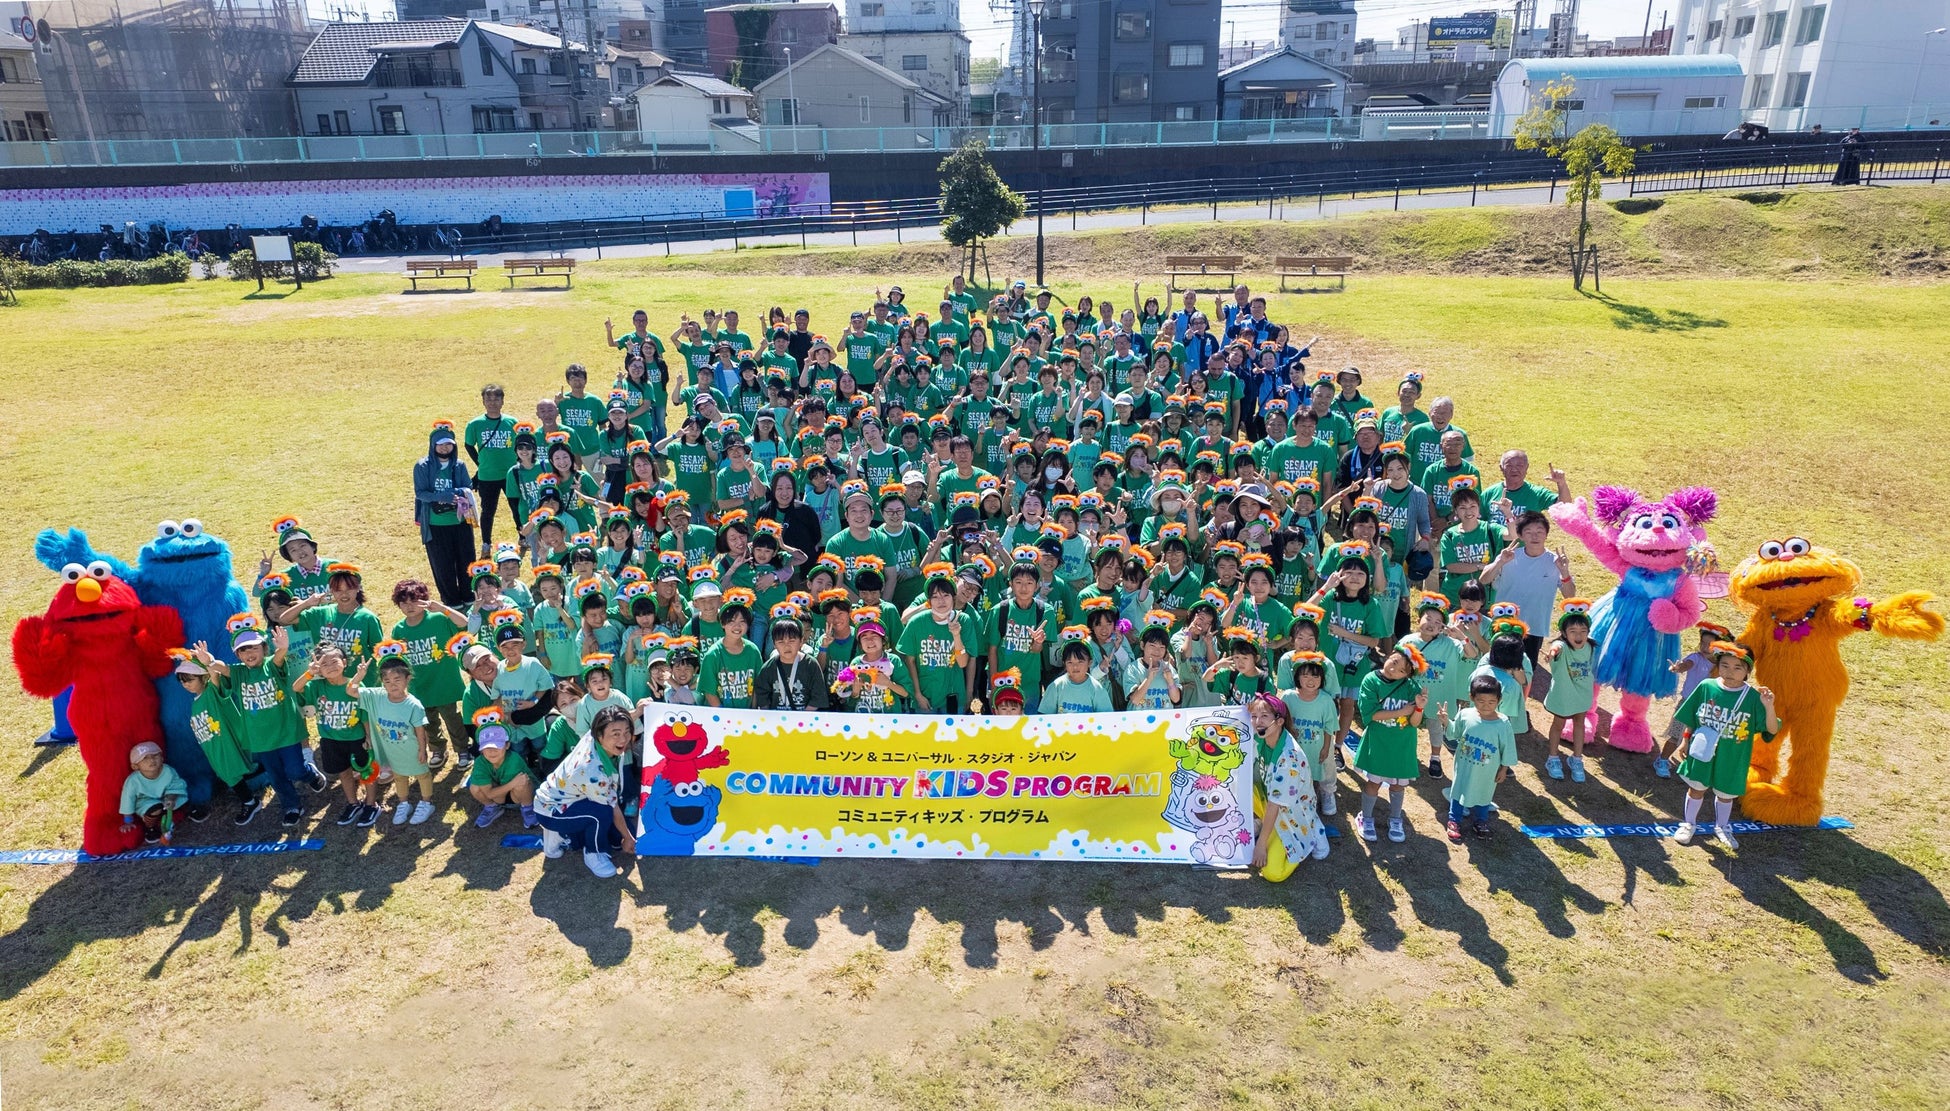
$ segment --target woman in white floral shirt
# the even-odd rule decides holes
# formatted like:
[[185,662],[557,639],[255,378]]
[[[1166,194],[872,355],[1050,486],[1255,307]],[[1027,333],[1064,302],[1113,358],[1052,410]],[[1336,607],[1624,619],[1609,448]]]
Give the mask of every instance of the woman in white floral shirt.
[[610,705],[596,712],[589,731],[536,790],[533,809],[543,828],[543,852],[549,859],[559,858],[566,847],[582,851],[586,866],[598,877],[612,877],[619,871],[609,854],[617,849],[634,854],[635,840],[621,806],[621,760],[635,739],[630,712]]

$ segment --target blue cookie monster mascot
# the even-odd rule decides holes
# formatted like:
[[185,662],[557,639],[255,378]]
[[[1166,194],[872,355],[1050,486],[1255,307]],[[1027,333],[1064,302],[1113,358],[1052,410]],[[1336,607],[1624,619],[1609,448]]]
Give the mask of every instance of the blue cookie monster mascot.
[[[44,565],[57,569],[70,562],[108,561],[117,576],[131,584],[144,604],[173,607],[181,618],[186,646],[205,641],[213,654],[225,663],[235,663],[225,622],[232,616],[253,609],[248,592],[233,578],[232,553],[226,542],[206,532],[196,519],[180,521],[166,520],[159,524],[156,537],[140,549],[137,566],[131,568],[113,556],[93,550],[84,531],[70,529],[65,536],[53,529],[44,530],[36,537],[36,556]],[[157,680],[168,763],[187,783],[189,804],[193,810],[208,808],[214,785],[214,775],[189,726],[190,697],[172,674]]]
[[716,826],[722,794],[719,788],[700,780],[674,785],[659,775],[644,795],[640,810],[641,830],[636,839],[637,855],[670,856],[694,856],[695,844]]

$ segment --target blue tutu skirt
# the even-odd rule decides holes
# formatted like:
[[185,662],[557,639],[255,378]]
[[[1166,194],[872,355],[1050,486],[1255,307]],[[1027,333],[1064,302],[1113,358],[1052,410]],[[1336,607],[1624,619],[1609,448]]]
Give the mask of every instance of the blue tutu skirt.
[[1678,570],[1655,573],[1630,569],[1617,588],[1598,599],[1593,608],[1592,637],[1600,647],[1594,675],[1597,683],[1631,694],[1664,698],[1676,694],[1679,679],[1669,668],[1682,657],[1680,635],[1656,631],[1648,619],[1653,599],[1670,596],[1682,572]]

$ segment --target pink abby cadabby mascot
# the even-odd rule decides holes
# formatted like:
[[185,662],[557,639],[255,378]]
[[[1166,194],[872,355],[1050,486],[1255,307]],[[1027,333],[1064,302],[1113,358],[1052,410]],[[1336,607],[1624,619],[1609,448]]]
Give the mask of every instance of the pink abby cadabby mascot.
[[1621,582],[1596,602],[1592,616],[1592,636],[1599,646],[1595,672],[1596,683],[1620,691],[1620,706],[1607,739],[1610,746],[1632,752],[1651,752],[1655,741],[1645,713],[1652,699],[1676,694],[1677,678],[1670,667],[1683,656],[1680,634],[1693,628],[1704,612],[1697,579],[1688,567],[1699,562],[1697,551],[1706,548],[1705,525],[1716,514],[1717,497],[1711,488],[1689,486],[1653,503],[1627,487],[1601,486],[1572,505],[1557,504],[1549,510],[1554,523],[1581,542]]

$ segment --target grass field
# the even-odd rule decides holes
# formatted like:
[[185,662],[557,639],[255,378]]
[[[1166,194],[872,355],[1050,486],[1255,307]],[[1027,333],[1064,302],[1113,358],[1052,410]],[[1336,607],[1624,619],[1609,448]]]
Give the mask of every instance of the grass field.
[[[1932,1107],[1950,1080],[1949,786],[1936,774],[1950,727],[1950,671],[1941,648],[1862,639],[1847,646],[1857,685],[1842,715],[1827,808],[1859,823],[1855,832],[1750,835],[1737,854],[1658,841],[1530,842],[1513,834],[1462,851],[1442,841],[1426,783],[1411,797],[1407,845],[1337,840],[1334,856],[1282,885],[1174,868],[828,861],[817,867],[651,860],[620,885],[501,848],[450,806],[439,823],[361,835],[323,824],[326,851],[273,858],[0,870],[0,1078],[10,1105],[76,1108],[503,1106],[786,1107]],[[408,471],[433,416],[468,417],[481,381],[506,382],[514,408],[554,388],[567,361],[600,362],[601,320],[644,306],[666,331],[681,310],[807,306],[827,330],[892,281],[931,301],[942,270],[921,252],[856,252],[820,262],[817,256],[591,265],[572,291],[399,296],[397,278],[343,278],[263,300],[239,283],[28,294],[0,360],[0,455],[12,477],[14,540],[0,546],[0,617],[41,611],[54,584],[29,550],[39,527],[79,524],[103,547],[129,557],[162,517],[197,516],[253,564],[277,514],[300,513],[332,556],[359,559],[378,582],[425,570],[409,514]],[[1573,485],[1713,483],[1723,498],[1714,539],[1734,559],[1768,538],[1802,534],[1857,559],[1874,594],[1921,587],[1949,594],[1950,451],[1936,426],[1949,405],[1950,296],[1940,285],[1740,278],[1608,281],[1604,297],[1576,295],[1563,279],[1359,275],[1344,296],[1274,298],[1272,316],[1323,335],[1321,359],[1359,363],[1381,392],[1412,367],[1457,403],[1482,462],[1513,445],[1568,469]],[[0,848],[76,845],[79,760],[29,748],[48,711],[0,682]],[[1499,797],[1523,821],[1631,822],[1675,814],[1681,792],[1634,756],[1600,756],[1586,785],[1543,781],[1532,762]],[[1130,271],[1077,269],[1057,285],[1128,301]],[[227,840],[237,831],[213,823],[190,840]],[[1580,553],[1582,583],[1609,581]]]

